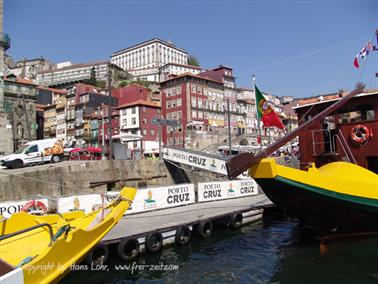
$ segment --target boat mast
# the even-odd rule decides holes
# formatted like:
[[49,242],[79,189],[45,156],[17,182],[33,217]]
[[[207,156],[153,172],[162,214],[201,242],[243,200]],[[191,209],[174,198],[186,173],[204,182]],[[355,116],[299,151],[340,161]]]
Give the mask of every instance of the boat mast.
[[352,98],[358,94],[362,92],[365,86],[363,83],[357,83],[356,88],[351,92],[321,112],[311,119],[307,121],[291,132],[287,134],[278,140],[274,143],[270,145],[264,150],[259,153],[255,156],[250,153],[242,153],[230,159],[226,164],[227,171],[229,179],[233,179],[248,169],[255,164],[261,161],[262,159],[267,157],[276,151],[281,147],[300,134],[299,133],[315,124],[319,121],[323,119],[328,115],[336,110],[346,103]]

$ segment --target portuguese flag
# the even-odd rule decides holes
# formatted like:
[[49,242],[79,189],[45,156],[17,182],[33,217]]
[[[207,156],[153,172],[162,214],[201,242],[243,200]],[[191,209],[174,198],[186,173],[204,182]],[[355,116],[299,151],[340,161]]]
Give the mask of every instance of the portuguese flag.
[[257,119],[261,119],[263,123],[264,127],[270,127],[274,126],[280,129],[285,129],[285,128],[278,116],[271,107],[266,100],[258,88],[255,86],[256,105],[257,109]]

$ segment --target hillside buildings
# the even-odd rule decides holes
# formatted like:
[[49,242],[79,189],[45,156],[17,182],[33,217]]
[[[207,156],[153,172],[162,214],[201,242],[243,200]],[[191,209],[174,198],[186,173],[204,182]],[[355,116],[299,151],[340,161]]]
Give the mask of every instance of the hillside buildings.
[[183,49],[176,46],[171,42],[164,41],[158,38],[152,39],[132,46],[115,52],[111,56],[111,63],[116,65],[127,71],[135,77],[139,78],[146,81],[159,82],[160,80],[159,68],[166,64],[171,63],[187,65],[188,61],[188,53]]

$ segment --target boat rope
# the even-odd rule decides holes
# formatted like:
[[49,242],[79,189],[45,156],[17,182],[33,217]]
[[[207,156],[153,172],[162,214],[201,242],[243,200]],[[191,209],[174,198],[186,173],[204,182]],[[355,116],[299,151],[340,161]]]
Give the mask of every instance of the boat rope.
[[59,237],[65,233],[67,233],[71,228],[72,227],[68,224],[66,224],[59,228],[55,235],[53,237],[53,242],[55,242]]
[[288,58],[280,60],[264,65],[256,67],[248,71],[248,73],[272,67],[299,59],[307,57],[335,49],[339,49],[341,47],[345,46],[365,40],[369,37],[366,36],[365,37],[347,42],[339,44],[329,47],[319,49],[302,54],[298,55]]
[[33,257],[29,256],[25,258],[19,263],[17,264],[15,268],[19,268],[26,264],[30,262],[36,257],[39,255],[37,255]]

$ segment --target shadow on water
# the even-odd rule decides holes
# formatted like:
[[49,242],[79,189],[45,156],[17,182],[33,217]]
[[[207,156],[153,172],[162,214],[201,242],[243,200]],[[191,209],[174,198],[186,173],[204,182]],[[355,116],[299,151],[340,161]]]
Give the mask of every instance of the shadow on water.
[[297,221],[282,215],[266,216],[262,221],[234,230],[217,228],[209,238],[205,239],[195,236],[188,245],[182,246],[172,245],[164,248],[161,252],[154,254],[146,254],[131,262],[126,262],[117,257],[115,251],[111,251],[112,257],[107,264],[108,271],[95,271],[90,269],[86,271],[73,271],[63,279],[62,283],[160,283],[306,283],[378,283],[378,238],[331,244],[325,253],[321,253],[319,249],[319,242],[314,240],[313,236],[299,226]]

